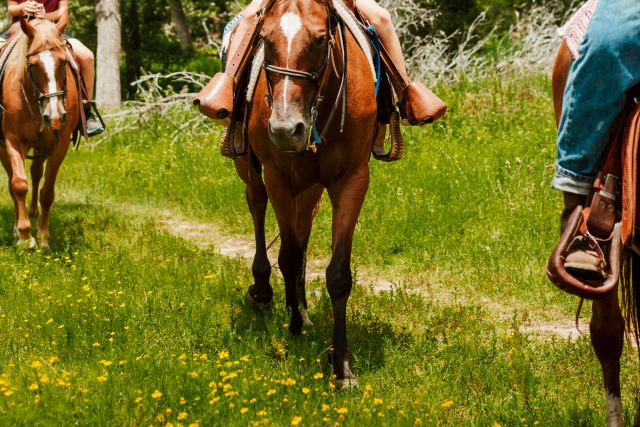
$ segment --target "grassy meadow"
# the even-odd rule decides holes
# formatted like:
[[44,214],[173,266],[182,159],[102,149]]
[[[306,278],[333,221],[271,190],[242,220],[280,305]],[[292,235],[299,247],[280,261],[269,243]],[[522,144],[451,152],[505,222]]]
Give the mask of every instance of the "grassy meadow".
[[[539,331],[554,325],[570,325],[578,301],[551,286],[543,269],[559,230],[560,195],[550,188],[555,156],[553,115],[548,75],[525,77],[497,77],[437,89],[450,106],[445,120],[424,129],[405,129],[406,158],[394,165],[371,161],[372,182],[354,239],[354,278],[380,276],[393,281],[393,290],[377,292],[357,282],[349,302],[348,329],[353,371],[359,378],[360,388],[339,392],[330,385],[331,310],[323,279],[315,279],[307,285],[313,326],[294,339],[288,332],[282,278],[276,273],[271,276],[276,295],[272,307],[258,310],[243,299],[252,274],[245,260],[218,255],[214,238],[207,249],[158,225],[158,217],[174,216],[214,226],[225,235],[252,235],[252,223],[244,200],[244,188],[230,161],[219,154],[220,129],[214,128],[205,139],[188,134],[173,143],[161,117],[138,130],[113,131],[102,144],[70,152],[60,174],[52,213],[50,249],[25,251],[12,245],[13,208],[5,183],[0,189],[0,425],[409,425],[604,425],[606,413],[600,370],[588,337],[569,339]],[[311,259],[324,260],[330,256],[331,206],[326,200],[316,221],[308,252]],[[637,354],[627,348],[623,357],[623,401],[625,422],[632,422],[638,383]],[[268,240],[278,234],[272,212],[267,219]],[[587,329],[590,306],[585,303],[583,329]]]

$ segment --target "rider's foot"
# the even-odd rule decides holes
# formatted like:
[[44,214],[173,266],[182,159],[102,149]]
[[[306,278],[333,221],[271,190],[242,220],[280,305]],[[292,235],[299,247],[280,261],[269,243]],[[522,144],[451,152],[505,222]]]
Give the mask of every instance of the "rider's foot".
[[86,124],[86,128],[88,136],[94,136],[101,133],[105,130],[102,125],[95,117],[91,109],[87,108],[85,111]]
[[607,278],[606,267],[606,263],[601,252],[592,247],[583,235],[578,235],[572,242],[569,247],[565,258],[564,267],[568,273],[577,278],[593,283],[603,282]]
[[234,89],[235,85],[233,77],[228,74],[219,71],[212,79],[200,92],[196,97],[193,102],[200,110],[201,113],[216,121],[226,124],[230,121],[233,110],[233,105]]
[[413,82],[405,88],[402,94],[401,108],[401,116],[408,121],[411,126],[420,126],[431,123],[441,118],[445,113],[447,106],[445,103],[422,84],[418,82]]

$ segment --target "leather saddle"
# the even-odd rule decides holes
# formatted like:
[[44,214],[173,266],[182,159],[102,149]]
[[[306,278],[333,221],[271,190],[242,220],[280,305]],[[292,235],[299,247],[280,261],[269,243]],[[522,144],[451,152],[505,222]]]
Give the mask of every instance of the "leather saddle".
[[[633,90],[628,103],[618,122],[617,130],[607,150],[604,162],[598,174],[584,208],[578,206],[571,215],[558,243],[552,253],[546,268],[547,275],[554,284],[566,292],[588,299],[603,298],[616,289],[622,270],[623,258],[639,246],[635,243],[638,220],[638,147],[640,136],[640,86]],[[565,267],[566,257],[571,246],[577,239],[586,242],[591,249],[601,257],[606,273],[604,280],[590,280],[571,275]]]

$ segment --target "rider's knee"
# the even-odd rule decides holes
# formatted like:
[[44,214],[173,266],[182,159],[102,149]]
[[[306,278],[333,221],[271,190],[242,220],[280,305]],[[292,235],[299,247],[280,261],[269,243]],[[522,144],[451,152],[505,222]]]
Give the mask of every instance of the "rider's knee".
[[371,15],[366,17],[372,25],[378,30],[384,31],[385,29],[389,29],[393,27],[393,24],[391,14],[385,9],[381,7],[377,7],[376,9],[369,14]]
[[626,54],[625,52],[635,51],[640,46],[640,42],[633,37],[628,33],[624,31],[614,32],[608,31],[604,32],[600,31],[594,31],[589,34],[588,45],[590,48],[592,54],[602,58],[611,57],[609,56],[618,57]]

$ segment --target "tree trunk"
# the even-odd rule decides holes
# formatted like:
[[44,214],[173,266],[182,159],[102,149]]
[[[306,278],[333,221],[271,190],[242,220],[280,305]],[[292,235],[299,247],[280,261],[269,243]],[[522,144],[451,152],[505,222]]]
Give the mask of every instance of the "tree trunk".
[[99,105],[109,107],[115,107],[120,105],[121,99],[120,72],[121,32],[121,23],[119,9],[119,0],[97,0],[95,10],[96,14],[97,32],[97,63],[96,100]]
[[194,51],[193,43],[191,38],[188,24],[182,5],[181,0],[169,0],[172,19],[176,29],[176,34],[181,46],[184,51]]

